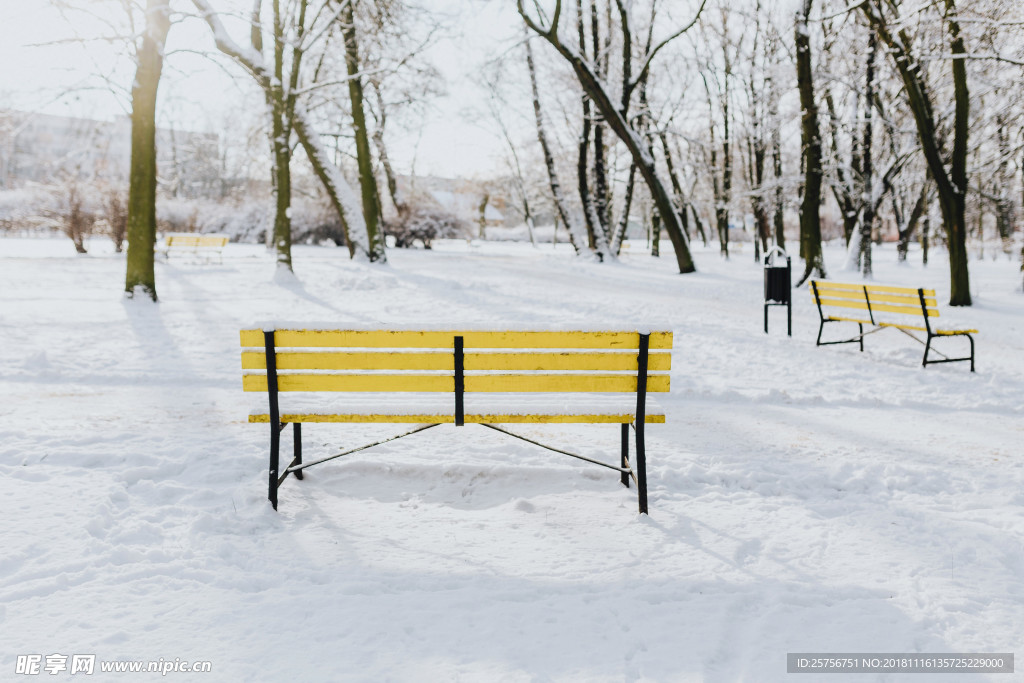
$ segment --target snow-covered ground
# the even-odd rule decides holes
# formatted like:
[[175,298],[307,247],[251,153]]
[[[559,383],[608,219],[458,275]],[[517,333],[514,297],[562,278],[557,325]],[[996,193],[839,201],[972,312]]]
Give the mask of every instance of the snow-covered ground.
[[[229,245],[222,264],[158,263],[159,305],[122,299],[124,260],[96,239],[88,256],[75,257],[70,240],[2,239],[0,243],[0,549],[0,680],[134,680],[158,675],[15,676],[17,654],[95,654],[99,660],[210,660],[210,674],[167,674],[177,680],[260,681],[786,681],[786,652],[1015,652],[1024,650],[1024,300],[1016,261],[971,261],[974,308],[948,309],[948,269],[937,252],[926,269],[916,252],[900,267],[890,246],[875,252],[876,282],[937,288],[945,321],[977,328],[977,374],[961,363],[920,368],[920,346],[893,330],[870,336],[863,354],[854,345],[814,348],[818,318],[806,290],[795,291],[794,336],[786,338],[784,309],[773,309],[770,336],[762,332],[761,272],[747,246],[729,262],[698,249],[698,274],[679,276],[672,258],[651,259],[636,244],[617,265],[575,261],[567,247],[441,242],[433,252],[392,250],[389,267],[352,263],[343,249],[295,248],[296,282],[274,282],[272,260],[259,246]],[[637,515],[634,489],[621,488],[616,474],[474,427],[443,427],[307,471],[306,481],[287,480],[276,514],[265,499],[267,426],[247,424],[239,361],[238,330],[267,319],[366,325],[669,326],[675,333],[671,393],[659,397],[669,422],[648,428],[650,516]],[[521,429],[593,457],[615,460],[617,426]],[[396,432],[395,426],[309,426],[303,432],[308,459]],[[835,680],[928,680],[924,675],[842,675]],[[945,676],[936,680],[1024,680],[1017,675]],[[842,251],[830,248],[826,258],[841,281]]]

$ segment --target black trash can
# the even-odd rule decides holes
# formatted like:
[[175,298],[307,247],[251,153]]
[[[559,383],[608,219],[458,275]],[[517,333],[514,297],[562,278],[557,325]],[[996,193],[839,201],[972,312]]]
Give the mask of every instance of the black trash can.
[[[764,331],[768,334],[768,310],[770,306],[787,306],[787,334],[791,337],[791,259],[781,248],[776,246],[766,256],[764,262]],[[780,261],[785,258],[784,264]]]

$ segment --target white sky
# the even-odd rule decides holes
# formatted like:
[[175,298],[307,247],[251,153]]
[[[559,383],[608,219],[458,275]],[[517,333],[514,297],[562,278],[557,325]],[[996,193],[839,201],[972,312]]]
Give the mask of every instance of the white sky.
[[[0,0],[0,106],[56,114],[106,119],[127,113],[127,96],[114,96],[103,82],[127,90],[133,78],[133,67],[119,52],[125,48],[113,42],[95,42],[85,46],[73,40],[77,31],[81,35],[108,33],[98,24],[73,27],[44,0]],[[437,102],[422,123],[422,130],[401,131],[389,129],[389,152],[400,174],[410,172],[414,158],[416,173],[455,176],[491,175],[505,166],[501,160],[503,142],[466,112],[478,107],[483,93],[471,80],[483,62],[499,51],[518,27],[513,5],[500,0],[438,0],[438,6],[460,10],[460,19],[453,35],[445,36],[428,55],[448,80],[448,94]],[[225,122],[248,103],[221,68],[201,56],[183,51],[169,54],[161,86],[161,125],[172,123],[181,129],[221,131]],[[169,47],[212,49],[205,25],[192,21],[173,26]],[[118,3],[108,0],[78,0],[80,5],[110,12],[113,19],[121,18]]]

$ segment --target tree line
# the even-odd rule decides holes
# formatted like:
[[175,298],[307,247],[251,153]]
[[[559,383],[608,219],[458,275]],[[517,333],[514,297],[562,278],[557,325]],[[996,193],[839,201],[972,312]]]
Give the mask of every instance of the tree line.
[[[547,206],[581,256],[607,262],[618,257],[632,213],[650,213],[654,254],[667,233],[680,274],[696,271],[690,240],[717,241],[722,257],[730,257],[730,224],[750,211],[756,258],[773,246],[785,247],[786,215],[798,214],[802,278],[828,275],[822,251],[824,218],[834,206],[848,250],[847,266],[871,277],[873,244],[882,218],[895,225],[901,261],[916,233],[925,259],[936,238],[949,250],[950,305],[971,305],[967,236],[992,223],[1005,251],[1012,249],[1024,151],[1024,123],[1013,94],[1024,63],[1016,33],[1024,23],[1017,5],[1001,0],[865,0],[851,4],[833,0],[690,0],[516,0],[509,40],[490,79],[491,97],[525,104],[533,139],[517,141],[504,122],[523,219],[530,225],[539,205]],[[386,124],[395,107],[412,106],[433,87],[429,64],[420,58],[439,26],[429,7],[405,0],[257,0],[243,18],[230,13],[215,0],[145,0],[144,10],[134,10],[136,72],[131,95],[132,136],[126,292],[156,298],[152,247],[155,240],[155,124],[157,96],[168,33],[181,20],[203,21],[217,50],[260,90],[266,105],[268,148],[275,201],[273,244],[279,266],[291,270],[291,167],[300,149],[332,203],[351,256],[382,262],[387,258],[381,225],[385,197],[400,215],[408,211],[387,154]],[[357,188],[350,186],[328,141],[344,137],[355,158]],[[537,174],[520,157],[539,156]]]
[[[585,224],[587,248],[603,259],[638,192],[633,181],[639,180],[651,202],[655,235],[661,227],[673,241],[680,273],[693,272],[688,240],[716,237],[722,257],[730,256],[729,226],[735,214],[753,214],[754,259],[773,245],[785,246],[784,219],[789,210],[799,215],[800,284],[812,276],[828,277],[822,250],[824,216],[838,212],[848,253],[845,267],[872,276],[872,251],[883,218],[896,227],[898,259],[904,260],[916,232],[926,261],[929,243],[941,242],[949,253],[950,305],[971,305],[967,237],[981,238],[988,223],[1007,254],[1013,247],[1024,160],[1024,119],[1012,96],[1024,65],[1017,33],[1024,24],[1019,4],[994,0],[893,0],[701,1],[553,0],[545,2],[516,1],[533,42],[543,42],[552,58],[546,79],[557,84],[570,72],[583,103],[580,114],[566,118],[572,96],[538,89],[535,50],[526,44],[526,61],[540,145],[548,149],[553,120],[577,138],[578,213]],[[564,195],[552,155],[544,151],[553,197]],[[617,182],[609,182],[608,166],[619,167]],[[624,153],[609,148],[608,130]]]

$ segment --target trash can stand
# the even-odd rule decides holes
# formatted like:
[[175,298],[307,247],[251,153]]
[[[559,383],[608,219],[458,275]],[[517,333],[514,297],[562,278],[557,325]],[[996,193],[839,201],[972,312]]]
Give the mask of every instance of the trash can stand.
[[[768,310],[770,306],[787,306],[787,335],[792,337],[791,310],[792,291],[791,286],[791,259],[781,247],[775,246],[766,254],[764,262],[764,332],[768,334]],[[778,265],[777,257],[785,257],[785,265]]]

